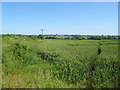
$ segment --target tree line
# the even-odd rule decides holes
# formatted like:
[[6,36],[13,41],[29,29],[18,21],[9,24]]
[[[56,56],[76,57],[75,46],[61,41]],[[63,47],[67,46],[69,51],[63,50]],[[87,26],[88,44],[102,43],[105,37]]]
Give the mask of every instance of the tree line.
[[119,36],[120,35],[56,35],[58,34],[52,35],[40,35],[42,34],[36,35],[29,35],[15,34],[3,34],[2,37],[7,36],[20,36],[29,37],[33,39],[38,39],[36,38],[43,39],[59,39],[72,40],[109,40],[120,39]]

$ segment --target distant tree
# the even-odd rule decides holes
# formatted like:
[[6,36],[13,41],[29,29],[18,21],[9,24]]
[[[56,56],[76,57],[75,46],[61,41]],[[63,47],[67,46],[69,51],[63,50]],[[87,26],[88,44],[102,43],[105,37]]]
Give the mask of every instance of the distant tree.
[[70,37],[66,37],[63,39],[72,39]]
[[44,36],[40,34],[39,33],[38,38],[43,39],[44,39]]
[[34,40],[36,39],[36,36],[28,36]]
[[83,40],[87,40],[87,37],[85,36],[82,37]]

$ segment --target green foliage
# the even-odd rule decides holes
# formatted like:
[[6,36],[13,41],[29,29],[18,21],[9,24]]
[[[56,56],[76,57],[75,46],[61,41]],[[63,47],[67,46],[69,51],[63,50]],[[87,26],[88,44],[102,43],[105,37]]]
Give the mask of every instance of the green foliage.
[[45,38],[48,39],[59,39],[72,40],[115,40],[116,38],[116,40],[120,37],[116,35],[117,36],[112,35],[114,36],[110,35],[45,35]]
[[44,39],[44,36],[40,34],[39,33],[38,38],[43,39]]
[[118,44],[117,40],[46,40],[34,39],[30,37],[25,37],[15,35],[17,36],[4,36],[3,39],[3,50],[2,55],[3,55],[2,59],[3,67],[3,88],[85,88],[89,87],[98,88],[113,88],[118,87],[119,81],[118,82],[119,76],[119,63],[120,63],[118,59]]
[[30,37],[34,40],[38,37],[35,36],[28,36]]

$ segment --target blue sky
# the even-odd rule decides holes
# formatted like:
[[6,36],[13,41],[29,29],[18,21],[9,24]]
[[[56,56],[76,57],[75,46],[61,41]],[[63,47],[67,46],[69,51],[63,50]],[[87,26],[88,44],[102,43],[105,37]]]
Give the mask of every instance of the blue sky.
[[0,35],[2,32],[2,3],[0,1]]
[[3,31],[1,32],[6,33],[25,34],[39,34],[41,33],[40,29],[44,29],[46,31],[43,33],[48,34],[71,34],[98,35],[117,35],[118,33],[118,3],[116,2],[3,2],[2,7],[2,13],[3,19],[2,17]]

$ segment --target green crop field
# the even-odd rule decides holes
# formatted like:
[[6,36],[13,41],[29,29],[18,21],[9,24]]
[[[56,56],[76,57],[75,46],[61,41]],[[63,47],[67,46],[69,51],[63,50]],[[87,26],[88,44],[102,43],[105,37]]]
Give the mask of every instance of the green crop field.
[[2,67],[3,71],[2,72],[2,87],[5,88],[92,88],[115,88],[119,86],[119,78],[120,74],[119,71],[119,67],[118,67],[120,62],[118,59],[118,41],[116,40],[71,40],[47,39],[43,40],[36,38],[38,39],[33,39],[29,37],[17,36],[3,36],[2,41]]

